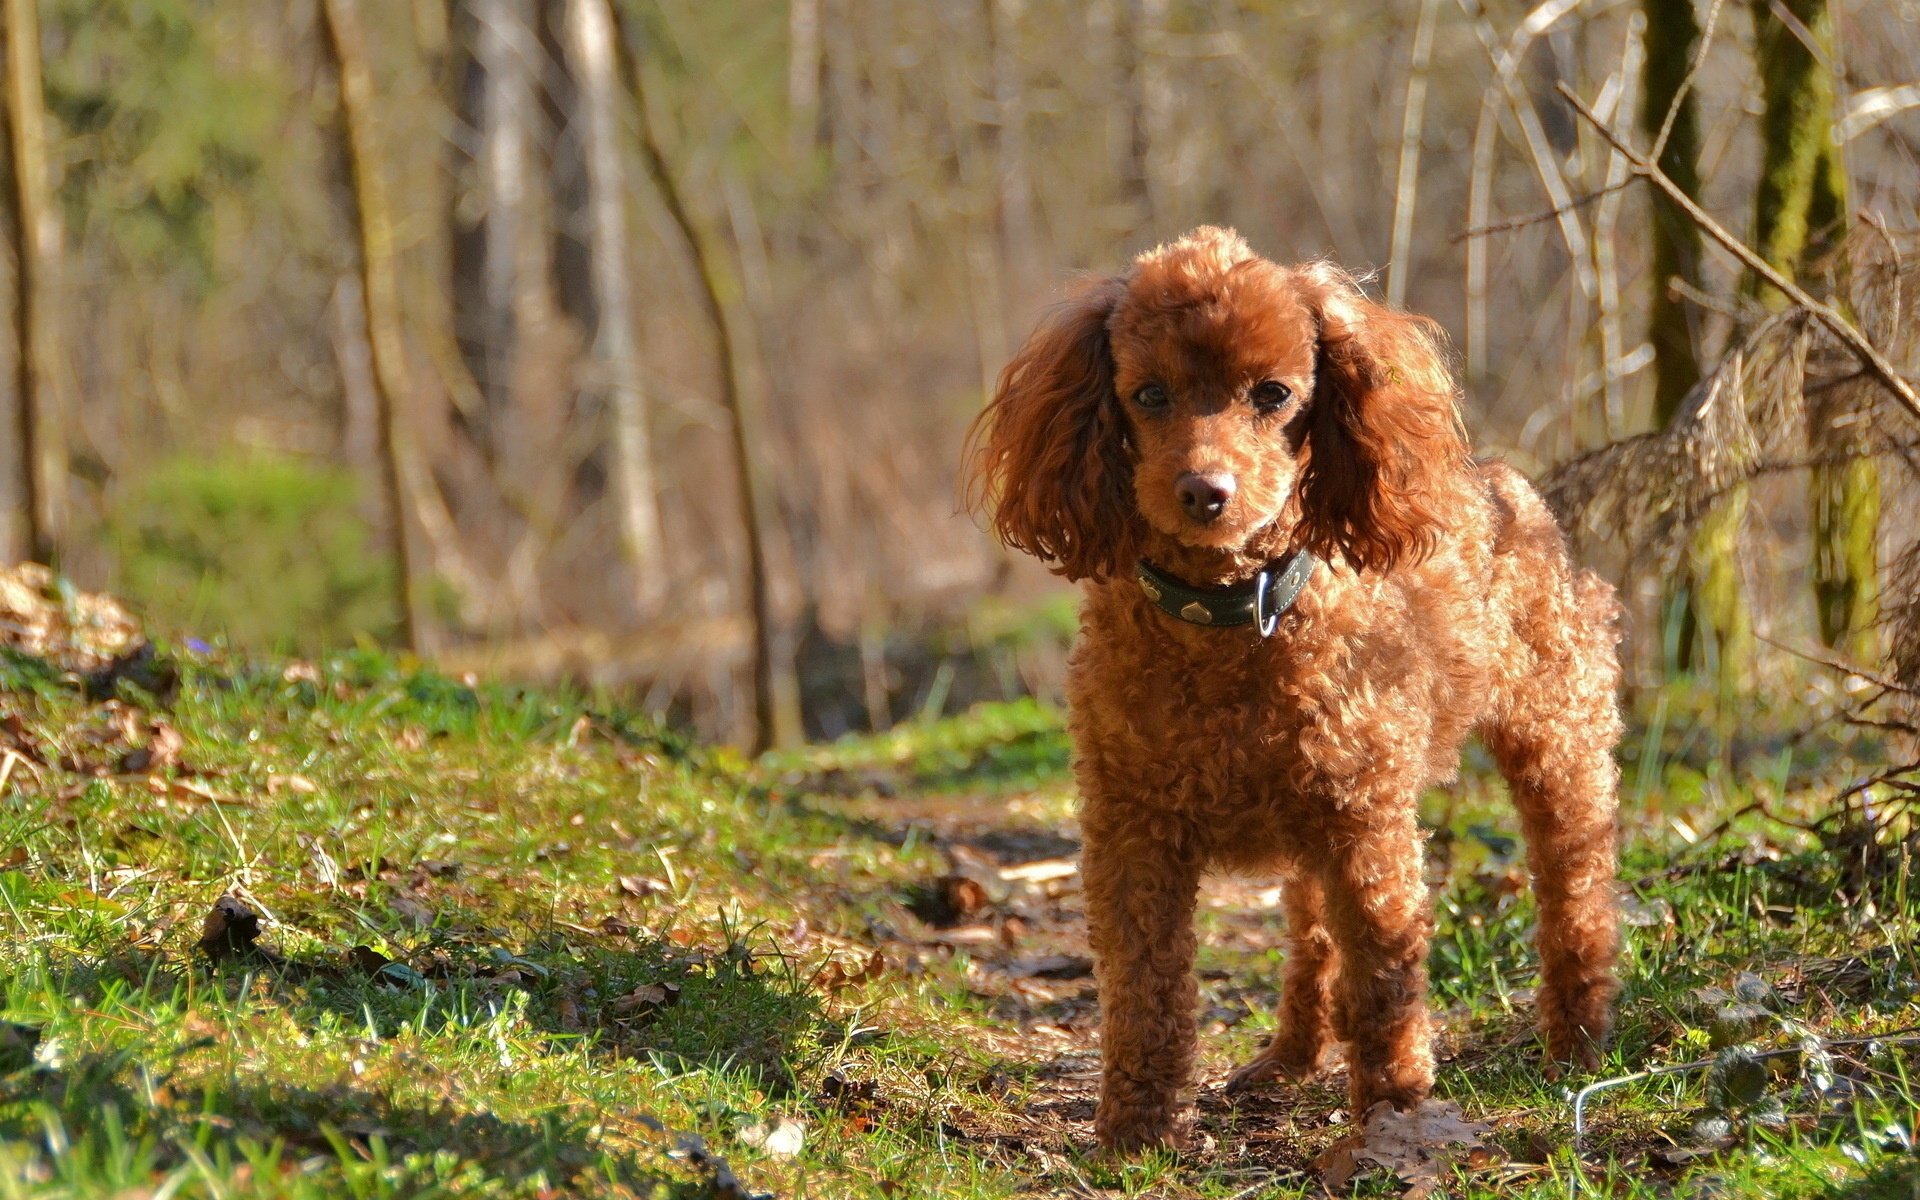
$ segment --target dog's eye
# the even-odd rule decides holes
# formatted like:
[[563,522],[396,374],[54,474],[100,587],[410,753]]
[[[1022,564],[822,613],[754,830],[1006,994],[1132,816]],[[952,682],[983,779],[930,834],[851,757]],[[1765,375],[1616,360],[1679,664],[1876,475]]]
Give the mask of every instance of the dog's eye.
[[1273,412],[1283,406],[1293,395],[1292,390],[1285,384],[1275,380],[1267,380],[1255,385],[1251,390],[1250,396],[1257,409],[1263,412]]
[[1170,402],[1170,398],[1165,388],[1157,383],[1149,383],[1138,389],[1133,396],[1134,403],[1142,408],[1151,410],[1165,408]]

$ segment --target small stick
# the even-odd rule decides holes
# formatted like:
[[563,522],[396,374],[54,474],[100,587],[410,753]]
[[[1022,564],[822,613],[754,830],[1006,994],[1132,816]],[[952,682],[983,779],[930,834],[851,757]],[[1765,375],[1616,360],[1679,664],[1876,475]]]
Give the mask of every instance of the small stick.
[[1812,297],[1714,220],[1658,167],[1611,130],[1563,80],[1555,86],[1576,112],[1628,161],[1636,174],[1642,176],[1662,192],[1705,233],[1765,281],[1816,318],[1860,359],[1867,370],[1883,383],[1910,414],[1920,421],[1920,397],[1892,364],[1839,312]]

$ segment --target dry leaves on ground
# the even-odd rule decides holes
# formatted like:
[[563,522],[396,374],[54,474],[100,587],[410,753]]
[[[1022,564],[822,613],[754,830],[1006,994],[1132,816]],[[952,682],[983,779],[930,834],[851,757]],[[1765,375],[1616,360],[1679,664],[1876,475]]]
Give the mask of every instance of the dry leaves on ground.
[[1410,1112],[1397,1112],[1386,1101],[1375,1105],[1365,1116],[1362,1131],[1333,1144],[1314,1162],[1328,1191],[1340,1190],[1358,1176],[1376,1167],[1389,1170],[1410,1187],[1405,1195],[1418,1198],[1435,1194],[1445,1176],[1456,1165],[1480,1167],[1499,1161],[1497,1152],[1483,1143],[1480,1136],[1491,1128],[1487,1123],[1468,1121],[1456,1103],[1429,1098]]
[[0,643],[55,664],[63,669],[81,673],[96,671],[136,648],[142,640],[138,622],[113,598],[64,588],[50,569],[40,564],[24,563],[0,568]]

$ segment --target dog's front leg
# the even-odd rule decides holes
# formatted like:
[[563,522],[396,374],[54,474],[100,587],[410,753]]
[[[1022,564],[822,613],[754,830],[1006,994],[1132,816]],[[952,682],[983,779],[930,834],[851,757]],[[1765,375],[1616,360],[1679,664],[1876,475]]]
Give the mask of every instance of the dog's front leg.
[[1384,1099],[1403,1111],[1426,1099],[1433,1082],[1429,1016],[1426,1005],[1427,957],[1431,910],[1423,875],[1422,841],[1411,801],[1376,804],[1354,812],[1358,819],[1342,830],[1321,870],[1326,890],[1327,920],[1340,956],[1334,1015],[1347,1050],[1353,1120],[1360,1123],[1371,1106]]
[[1179,819],[1154,810],[1149,802],[1118,803],[1087,788],[1082,870],[1101,1009],[1102,1081],[1094,1125],[1102,1144],[1123,1152],[1171,1142],[1176,1110],[1194,1060],[1196,987],[1193,969],[1196,941],[1193,921],[1201,858],[1192,829]]

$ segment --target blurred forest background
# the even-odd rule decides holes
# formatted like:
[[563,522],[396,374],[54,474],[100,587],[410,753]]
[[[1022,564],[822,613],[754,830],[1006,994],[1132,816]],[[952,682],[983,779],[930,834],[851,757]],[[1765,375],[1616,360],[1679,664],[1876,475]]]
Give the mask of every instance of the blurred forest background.
[[959,509],[959,446],[998,370],[1072,271],[1118,269],[1132,253],[1204,221],[1232,225],[1278,260],[1332,256],[1454,335],[1476,443],[1537,475],[1569,461],[1555,493],[1581,523],[1581,551],[1623,583],[1635,607],[1636,680],[1697,667],[1732,697],[1767,685],[1777,641],[1916,679],[1912,482],[1919,421],[1827,331],[1648,186],[1558,89],[1567,87],[1777,272],[1802,283],[1912,375],[1910,242],[1920,181],[1920,6],[1907,0],[1404,0],[1400,3],[966,0],[5,0],[8,222],[5,461],[14,558],[52,559],[78,584],[117,591],[175,635],[306,654],[364,637],[404,643],[451,666],[616,685],[703,731],[762,741],[839,734],[994,696],[1054,690],[1074,617],[1071,592],[995,547]]

